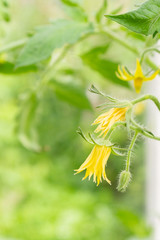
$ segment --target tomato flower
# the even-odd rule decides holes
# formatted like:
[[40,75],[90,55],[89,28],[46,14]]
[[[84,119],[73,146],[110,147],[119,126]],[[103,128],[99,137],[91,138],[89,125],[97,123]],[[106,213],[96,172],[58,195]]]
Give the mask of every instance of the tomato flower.
[[131,74],[126,71],[125,66],[124,68],[123,66],[121,71],[120,66],[118,66],[118,72],[116,72],[117,77],[122,80],[127,81],[134,80],[134,86],[137,93],[140,93],[143,82],[152,80],[156,77],[159,72],[159,70],[155,71],[151,76],[147,77],[143,74],[142,68],[140,63],[138,59],[137,60],[137,64],[136,68],[135,73],[134,75]]

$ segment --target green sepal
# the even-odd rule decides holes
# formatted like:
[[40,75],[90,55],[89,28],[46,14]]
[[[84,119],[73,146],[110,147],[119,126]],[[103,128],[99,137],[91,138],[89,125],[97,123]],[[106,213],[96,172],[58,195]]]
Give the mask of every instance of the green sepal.
[[94,142],[89,140],[88,139],[84,134],[80,127],[79,127],[76,132],[87,142],[91,144],[94,144]]
[[115,103],[111,103],[113,104],[107,103],[107,102],[97,106],[96,108],[102,108],[103,106],[103,109],[114,108],[124,108],[131,105],[132,104],[128,101],[121,101],[123,102],[119,101],[118,103],[118,101]]
[[94,141],[94,144],[101,146],[111,147],[115,145],[108,140],[104,140],[106,139],[96,137],[94,134],[89,133],[89,136],[92,141],[93,143]]
[[93,93],[98,94],[106,98],[111,102],[118,102],[118,100],[117,99],[112,97],[108,95],[106,95],[98,90],[94,85],[91,85],[90,89],[88,90]]
[[[116,155],[117,156],[122,156],[120,157],[126,156],[126,153],[122,153],[116,150],[116,147],[112,147],[111,150],[112,154]],[[120,148],[117,150],[123,150],[125,149],[120,149]],[[126,150],[127,152],[127,149]]]

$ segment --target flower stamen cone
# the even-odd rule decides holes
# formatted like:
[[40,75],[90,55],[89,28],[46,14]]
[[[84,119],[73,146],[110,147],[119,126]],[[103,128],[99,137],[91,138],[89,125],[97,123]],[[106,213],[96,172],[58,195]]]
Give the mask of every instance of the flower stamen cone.
[[127,72],[123,66],[121,71],[121,69],[119,65],[118,68],[118,72],[116,72],[117,77],[122,80],[127,81],[133,80],[134,82],[134,86],[137,93],[140,93],[142,86],[142,85],[144,81],[148,81],[152,80],[156,77],[160,70],[155,71],[151,76],[147,77],[143,74],[142,68],[140,63],[138,59],[137,58],[136,71],[135,69],[135,74],[133,75]]
[[95,145],[92,150],[90,154],[83,164],[81,165],[79,169],[75,170],[76,172],[76,174],[86,170],[85,176],[84,176],[83,180],[87,178],[88,177],[90,181],[90,179],[93,174],[93,181],[98,184],[96,185],[98,186],[101,181],[102,183],[102,178],[108,182],[111,186],[111,183],[109,179],[107,178],[105,170],[105,167],[107,163],[109,157],[111,153],[111,147]]
[[99,133],[100,131],[100,137],[101,135],[105,136],[110,128],[111,128],[113,124],[119,121],[123,121],[125,120],[125,116],[126,112],[128,109],[128,107],[124,107],[126,108],[113,108],[109,110],[109,111],[105,113],[100,115],[93,123],[92,125],[97,125],[98,123],[98,127],[95,129],[95,133]]

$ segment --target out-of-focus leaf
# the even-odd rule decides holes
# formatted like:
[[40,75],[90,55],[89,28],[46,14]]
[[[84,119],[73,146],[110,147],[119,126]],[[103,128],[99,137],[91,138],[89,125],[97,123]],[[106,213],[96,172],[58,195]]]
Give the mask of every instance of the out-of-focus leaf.
[[91,49],[90,51],[82,55],[81,54],[82,61],[83,59],[84,64],[88,65],[90,68],[96,71],[108,80],[116,84],[123,85],[121,86],[129,87],[129,86],[128,82],[125,82],[117,78],[116,74],[115,76],[115,72],[116,72],[118,67],[118,63],[113,62],[110,60],[101,58],[100,54],[104,53],[108,48],[109,45],[108,44],[106,45]]
[[135,32],[146,35],[152,35],[156,32],[160,32],[160,7],[159,0],[148,0],[140,6],[137,10],[131,11],[127,13],[118,15],[104,15],[108,18],[122,25]]
[[92,108],[90,102],[87,97],[84,90],[80,87],[70,82],[65,83],[67,82],[58,81],[54,79],[49,82],[49,86],[53,87],[54,90],[57,96],[64,101],[65,101],[79,108],[84,109],[90,109]]
[[36,71],[38,70],[37,66],[34,65],[23,67],[16,69],[15,68],[15,64],[11,62],[2,62],[4,63],[0,63],[0,73],[7,74],[17,74],[29,72],[32,71],[30,72]]
[[18,119],[18,124],[17,129],[18,137],[23,146],[30,150],[37,152],[39,152],[43,149],[42,148],[38,142],[38,136],[36,130],[35,117],[37,110],[38,105],[38,101],[37,97],[35,93],[30,93],[27,97],[22,105],[21,111],[20,111]]
[[103,16],[107,8],[107,0],[103,0],[103,3],[101,7],[97,13],[96,15],[96,19],[98,23],[100,23]]
[[28,43],[26,45],[23,49],[16,63],[16,67],[19,67],[31,65],[41,61],[48,58],[52,53],[55,48],[59,48],[68,43],[71,44],[75,43],[83,34],[94,31],[93,30],[93,26],[90,24],[82,23],[74,21],[68,20],[58,20],[53,23],[39,28],[35,35],[29,39]]
[[87,22],[88,20],[88,18],[83,8],[76,2],[69,0],[61,0],[61,1],[64,5],[65,9],[67,13],[72,19],[80,21]]
[[151,230],[146,224],[143,219],[138,216],[134,213],[128,210],[118,210],[117,215],[120,220],[127,229],[133,234],[137,237],[146,237],[150,235]]

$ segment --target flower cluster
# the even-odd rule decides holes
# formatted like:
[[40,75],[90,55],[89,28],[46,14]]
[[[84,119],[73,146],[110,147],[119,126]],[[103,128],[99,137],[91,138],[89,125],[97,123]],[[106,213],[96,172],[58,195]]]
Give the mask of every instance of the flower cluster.
[[[160,103],[157,98],[151,95],[146,95],[137,99],[130,101],[121,101],[117,99],[110,96],[104,94],[92,86],[90,90],[93,93],[98,94],[104,97],[108,101],[102,106],[104,107],[105,105],[108,110],[96,118],[92,125],[92,126],[96,126],[93,135],[89,133],[90,141],[86,138],[81,130],[78,131],[81,136],[89,143],[93,144],[93,148],[91,152],[87,158],[81,166],[77,169],[75,174],[79,173],[86,170],[85,176],[82,178],[84,179],[93,177],[93,181],[99,185],[102,179],[106,181],[111,185],[111,182],[108,178],[105,171],[106,166],[111,153],[112,153],[118,156],[126,156],[126,164],[125,169],[121,172],[117,189],[122,192],[125,191],[131,179],[130,166],[130,161],[135,142],[140,134],[153,139],[160,140],[160,138],[156,136],[152,133],[138,124],[134,119],[133,115],[136,113],[135,108],[143,104],[142,102],[149,99],[153,101],[158,109],[160,110]],[[128,72],[128,70],[124,67],[120,68],[120,65],[118,68],[117,77],[125,81],[134,80],[134,85],[137,93],[139,93],[141,89],[143,81],[148,81],[154,79],[159,72],[159,70],[155,71],[152,75],[148,77],[144,76],[139,60],[137,60],[137,67],[134,75]],[[125,149],[119,147],[114,143],[112,143],[111,136],[113,132],[118,127],[126,127],[132,137],[129,148]]]

